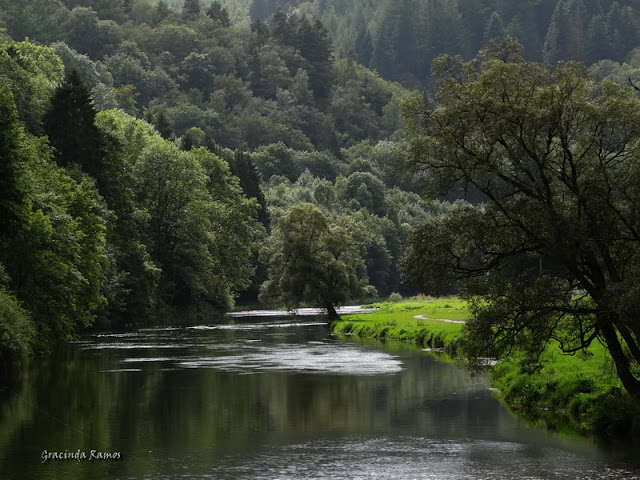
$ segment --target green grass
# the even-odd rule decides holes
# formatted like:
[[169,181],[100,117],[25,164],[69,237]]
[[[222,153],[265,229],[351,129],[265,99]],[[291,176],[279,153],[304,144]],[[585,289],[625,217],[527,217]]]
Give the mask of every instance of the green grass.
[[491,371],[492,384],[500,391],[500,395],[505,404],[516,413],[534,422],[542,423],[554,430],[587,434],[593,433],[608,437],[640,439],[640,405],[632,399],[624,389],[616,373],[612,360],[604,347],[594,343],[587,352],[570,356],[564,355],[554,346],[548,347],[541,359],[544,367],[535,373],[525,374],[521,372],[518,354],[501,361]]
[[[340,334],[349,334],[367,338],[388,339],[415,343],[421,346],[436,349],[444,349],[454,353],[463,324],[457,323],[449,323],[443,320],[463,321],[469,318],[469,312],[465,303],[454,297],[437,299],[425,298],[416,298],[396,303],[380,302],[363,306],[380,308],[376,313],[345,315],[342,320],[332,324],[333,332]],[[419,315],[425,318],[414,318]]]

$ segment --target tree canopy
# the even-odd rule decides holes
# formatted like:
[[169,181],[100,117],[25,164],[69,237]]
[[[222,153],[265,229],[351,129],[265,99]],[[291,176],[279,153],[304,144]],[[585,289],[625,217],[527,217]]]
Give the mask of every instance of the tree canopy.
[[268,266],[269,279],[261,286],[261,298],[268,303],[277,302],[291,308],[297,307],[302,301],[327,309],[331,321],[337,318],[335,307],[343,304],[349,300],[360,298],[365,294],[366,278],[360,278],[358,268],[362,262],[359,247],[348,230],[343,226],[332,224],[324,213],[312,204],[302,203],[295,206],[279,219],[278,223],[267,240],[261,254]]
[[565,354],[585,349],[596,340],[607,346],[625,389],[640,399],[640,302],[640,250],[640,199],[639,190],[640,102],[630,89],[607,81],[597,84],[591,80],[588,68],[572,62],[551,68],[523,60],[520,46],[507,40],[483,51],[471,62],[448,56],[439,58],[435,65],[438,87],[435,106],[424,105],[418,98],[406,108],[412,136],[410,155],[413,166],[429,175],[435,187],[448,188],[457,185],[480,193],[480,204],[460,204],[446,215],[431,220],[415,231],[403,263],[407,278],[431,288],[445,287],[456,279],[464,296],[472,301],[474,319],[467,324],[467,352],[474,357],[505,354],[516,347],[527,352],[532,363],[548,343],[555,343]]

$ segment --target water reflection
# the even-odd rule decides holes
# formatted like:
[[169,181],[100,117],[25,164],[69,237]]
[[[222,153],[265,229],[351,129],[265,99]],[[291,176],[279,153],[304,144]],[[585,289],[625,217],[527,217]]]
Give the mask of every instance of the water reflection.
[[[520,424],[509,415],[491,395],[485,378],[471,379],[465,370],[437,362],[420,352],[382,350],[378,345],[359,344],[330,337],[325,326],[306,321],[304,326],[296,326],[289,320],[256,325],[240,324],[224,328],[154,329],[128,334],[98,335],[68,346],[51,358],[37,359],[24,381],[10,392],[4,392],[0,412],[0,478],[20,479],[143,478],[387,478],[634,478],[638,471],[629,463],[613,461],[587,440],[570,441]],[[117,462],[40,462],[42,450],[59,451],[121,451],[123,459]]]

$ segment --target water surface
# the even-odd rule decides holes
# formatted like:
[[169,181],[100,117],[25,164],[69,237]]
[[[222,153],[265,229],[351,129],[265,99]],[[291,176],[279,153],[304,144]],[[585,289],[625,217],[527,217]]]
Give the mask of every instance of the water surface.
[[[437,361],[420,351],[332,338],[323,322],[310,317],[289,317],[276,320],[236,318],[234,324],[187,328],[148,329],[130,333],[93,335],[68,345],[50,357],[36,360],[20,385],[0,394],[0,478],[14,479],[308,479],[588,479],[640,478],[637,452],[599,446],[589,439],[569,439],[520,423],[495,400],[485,377],[473,378],[463,369]],[[43,451],[77,459],[43,461]],[[98,453],[118,454],[119,460],[88,458]]]

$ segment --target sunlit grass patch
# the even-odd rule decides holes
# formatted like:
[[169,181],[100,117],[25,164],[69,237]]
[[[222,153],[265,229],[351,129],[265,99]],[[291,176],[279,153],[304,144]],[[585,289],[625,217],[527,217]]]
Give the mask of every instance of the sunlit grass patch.
[[436,299],[428,297],[416,297],[400,302],[378,302],[364,306],[379,308],[376,312],[364,314],[343,315],[343,320],[333,324],[333,330],[337,333],[357,335],[363,337],[398,340],[415,343],[425,347],[455,349],[455,344],[460,335],[463,324],[450,321],[461,322],[469,319],[469,311],[465,302],[455,297],[440,298]]
[[563,355],[555,345],[550,345],[541,357],[542,369],[535,372],[526,374],[521,371],[518,354],[499,362],[491,371],[492,383],[499,389],[501,397],[508,406],[517,413],[533,421],[541,421],[549,427],[555,430],[585,433],[596,433],[610,437],[640,437],[640,405],[633,401],[623,387],[616,373],[614,364],[606,349],[600,343],[594,343],[586,351],[571,355]]

